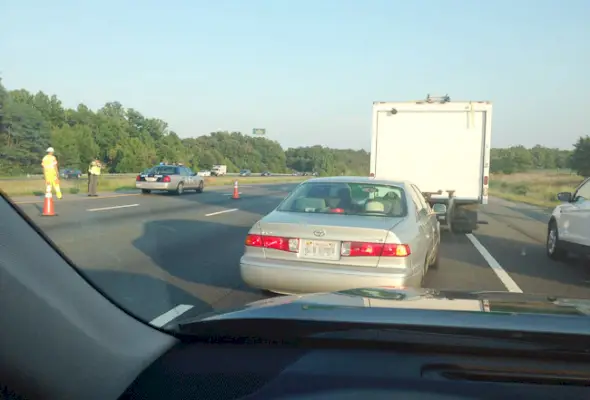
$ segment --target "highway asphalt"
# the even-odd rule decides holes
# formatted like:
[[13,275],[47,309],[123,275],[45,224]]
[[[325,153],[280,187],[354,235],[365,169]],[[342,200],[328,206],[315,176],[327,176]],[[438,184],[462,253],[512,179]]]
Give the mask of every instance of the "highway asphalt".
[[[181,196],[162,194],[143,195],[134,193],[104,194],[94,199],[73,194],[55,203],[57,217],[40,217],[42,204],[39,199],[25,198],[13,199],[48,235],[80,269],[85,275],[115,301],[144,320],[162,325],[190,306],[203,312],[239,306],[269,296],[259,291],[249,288],[240,280],[239,259],[242,254],[245,235],[254,222],[274,208],[295,185],[291,184],[241,185],[241,200],[230,199],[232,187],[211,187],[201,194],[189,192]],[[424,286],[437,289],[510,291],[582,298],[590,298],[590,269],[581,261],[561,263],[547,259],[544,248],[548,210],[492,198],[480,214],[480,220],[485,221],[473,235],[455,235],[443,231],[440,268],[428,273]]]

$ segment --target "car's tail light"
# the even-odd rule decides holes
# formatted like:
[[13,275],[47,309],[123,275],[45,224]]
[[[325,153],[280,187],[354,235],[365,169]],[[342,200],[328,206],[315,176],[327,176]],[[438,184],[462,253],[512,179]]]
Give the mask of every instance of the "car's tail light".
[[288,238],[282,237],[250,234],[246,236],[245,244],[246,246],[255,247],[260,247],[284,251],[291,252],[297,252],[299,247],[299,239],[295,238]]
[[139,175],[136,177],[136,181],[141,181],[141,175]]
[[385,244],[379,243],[357,242],[343,242],[341,248],[341,256],[354,257],[363,256],[368,257],[372,256],[395,257],[405,257],[411,254],[409,245],[403,244]]
[[170,176],[165,176],[162,178],[162,182],[168,183],[172,181],[171,180]]

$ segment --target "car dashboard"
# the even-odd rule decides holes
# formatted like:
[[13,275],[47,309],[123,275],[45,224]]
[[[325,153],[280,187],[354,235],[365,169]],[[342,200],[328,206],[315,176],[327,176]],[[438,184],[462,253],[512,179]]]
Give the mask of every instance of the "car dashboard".
[[120,399],[246,399],[333,400],[370,398],[375,399],[489,399],[510,398],[571,399],[590,398],[590,368],[587,362],[546,360],[535,358],[526,359],[474,354],[422,353],[411,351],[334,347],[330,348],[286,346],[267,344],[214,344],[196,343],[177,345],[144,371]]

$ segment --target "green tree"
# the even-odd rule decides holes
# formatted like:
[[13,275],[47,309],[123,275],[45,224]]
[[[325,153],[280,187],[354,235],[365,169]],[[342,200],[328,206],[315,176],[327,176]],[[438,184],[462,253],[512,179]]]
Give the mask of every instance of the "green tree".
[[[138,172],[163,160],[183,162],[195,169],[207,169],[216,164],[226,164],[229,172],[237,172],[244,167],[256,172],[266,170],[277,173],[294,171],[311,173],[316,172],[322,175],[358,175],[365,176],[369,175],[370,153],[364,150],[332,149],[321,145],[283,149],[278,142],[237,132],[222,131],[196,137],[181,138],[162,120],[145,116],[137,110],[125,107],[117,101],[109,102],[95,112],[82,103],[73,109],[65,108],[57,96],[38,92],[34,94],[24,89],[6,91],[0,79],[0,175],[40,173],[40,161],[48,145],[54,146],[62,168],[85,168],[92,159],[99,158],[106,166],[107,172]],[[536,145],[530,149],[520,146],[491,149],[491,172],[511,173],[533,169],[571,168],[585,175],[590,174],[590,147],[588,136],[577,141],[575,152]]]
[[570,167],[570,159],[572,152],[567,150],[549,148],[539,145],[537,145],[530,149],[520,146],[515,146],[507,148],[495,148],[491,150],[491,172],[508,174],[526,171],[532,169],[562,169]]
[[586,177],[590,177],[590,139],[589,135],[584,137],[580,137],[574,145],[574,150],[571,156],[570,162],[572,169],[582,176]]

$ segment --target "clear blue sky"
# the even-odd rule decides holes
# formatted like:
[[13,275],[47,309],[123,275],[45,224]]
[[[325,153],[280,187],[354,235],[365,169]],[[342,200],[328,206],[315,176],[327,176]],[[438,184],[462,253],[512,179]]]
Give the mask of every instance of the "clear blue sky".
[[5,86],[57,94],[70,107],[82,102],[95,109],[114,99],[149,116],[162,118],[182,136],[198,136],[218,129],[250,132],[253,127],[266,128],[270,138],[278,140],[284,147],[319,144],[342,148],[369,148],[372,101],[401,101],[422,98],[428,93],[448,94],[455,100],[490,100],[494,102],[493,146],[540,144],[568,148],[581,135],[590,133],[588,108],[590,99],[590,0],[403,1],[399,0],[196,0],[142,1],[4,0],[0,6],[3,27],[0,42],[0,72]]

